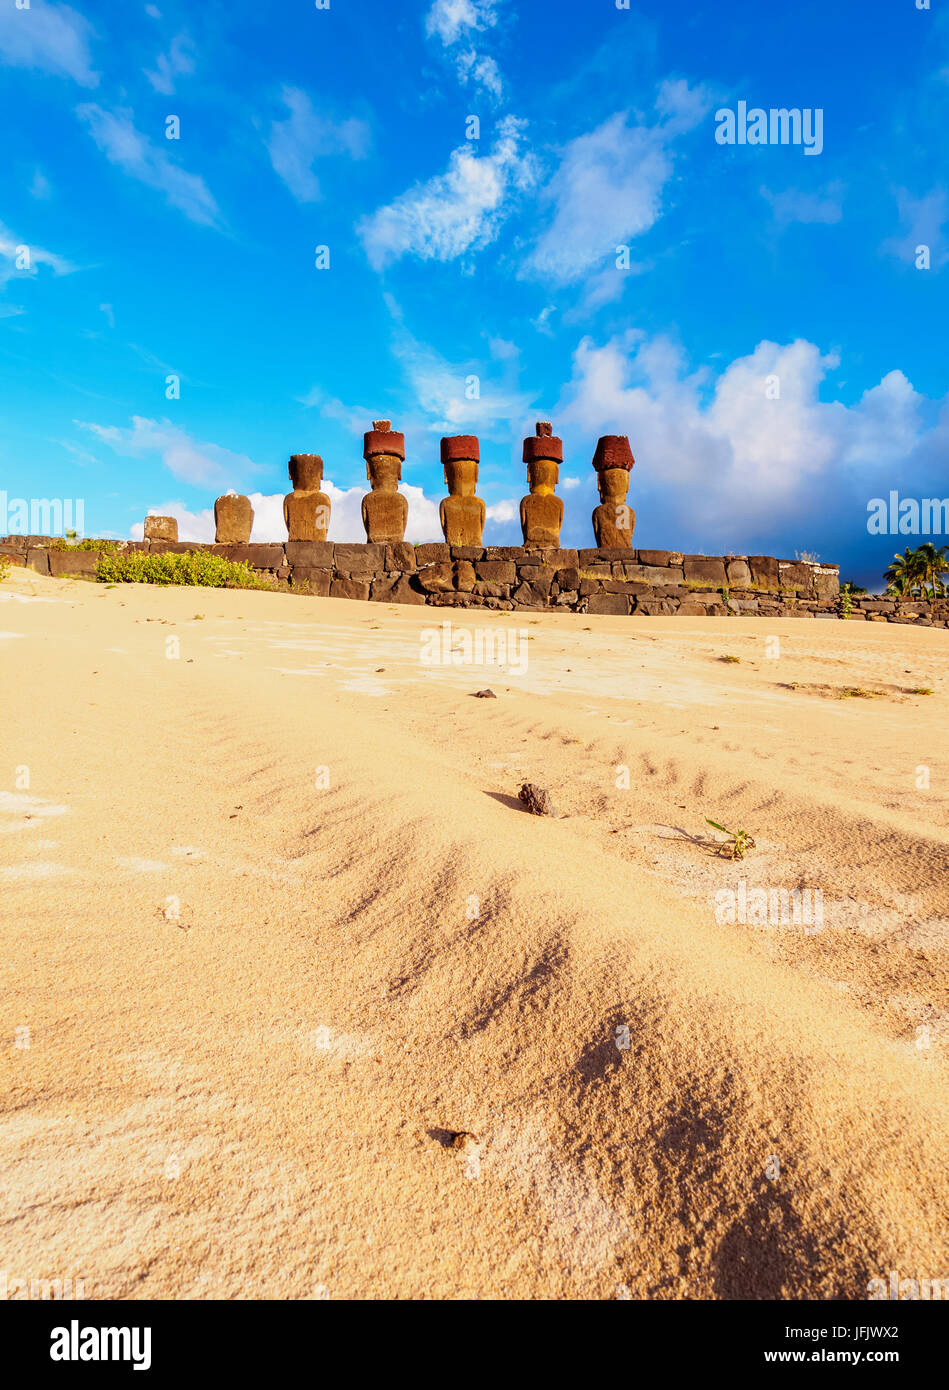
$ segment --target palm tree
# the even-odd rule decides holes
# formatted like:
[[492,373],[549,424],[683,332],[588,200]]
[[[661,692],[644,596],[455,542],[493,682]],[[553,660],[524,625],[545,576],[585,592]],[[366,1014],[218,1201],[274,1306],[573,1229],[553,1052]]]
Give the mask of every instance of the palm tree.
[[936,597],[937,587],[945,593],[945,585],[936,580],[938,575],[949,571],[949,562],[946,558],[946,553],[949,547],[943,546],[937,549],[931,541],[920,545],[915,553],[920,565],[922,581],[929,581],[932,600]]
[[889,591],[902,596],[911,595],[915,589],[921,586],[924,576],[924,563],[918,552],[906,547],[903,557],[896,553],[884,576]]

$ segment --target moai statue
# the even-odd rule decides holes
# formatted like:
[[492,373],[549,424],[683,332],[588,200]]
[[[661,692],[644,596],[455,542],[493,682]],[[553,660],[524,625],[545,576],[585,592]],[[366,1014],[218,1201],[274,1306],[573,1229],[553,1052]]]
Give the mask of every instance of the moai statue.
[[474,494],[478,478],[479,442],[476,436],[461,435],[452,437],[443,437],[441,441],[441,456],[445,479],[450,495],[440,502],[439,519],[447,543],[452,546],[481,546],[486,512],[484,500]]
[[290,457],[288,468],[289,475],[294,490],[285,496],[283,504],[283,514],[290,541],[325,541],[330,518],[331,504],[329,497],[321,491],[324,466],[322,456],[311,454],[299,454]]
[[520,515],[524,545],[559,548],[564,503],[554,492],[559,476],[559,465],[563,459],[562,440],[552,436],[552,425],[548,422],[536,422],[536,436],[524,439],[523,459],[527,464],[527,472],[530,494],[520,501]]
[[250,539],[254,516],[254,512],[249,498],[231,491],[215,500],[214,511],[216,531],[215,542],[219,544],[247,544]]
[[367,476],[373,490],[363,497],[361,507],[362,519],[369,542],[401,542],[404,538],[408,512],[407,498],[397,490],[404,454],[404,434],[391,431],[391,422],[387,420],[373,421],[373,430],[364,434],[364,457],[367,463]]
[[592,519],[597,548],[631,548],[636,515],[626,502],[630,472],[635,462],[627,436],[603,436],[598,440],[593,460],[601,503],[593,510]]
[[144,539],[178,542],[178,526],[177,519],[173,517],[149,515],[145,517],[144,528]]

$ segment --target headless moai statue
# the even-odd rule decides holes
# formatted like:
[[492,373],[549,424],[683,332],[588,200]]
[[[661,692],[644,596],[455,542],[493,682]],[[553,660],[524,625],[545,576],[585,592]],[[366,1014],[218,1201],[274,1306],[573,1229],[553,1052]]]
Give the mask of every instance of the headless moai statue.
[[373,421],[373,430],[364,434],[364,457],[367,463],[367,475],[373,491],[363,496],[361,507],[362,519],[369,542],[403,542],[408,516],[408,501],[398,490],[404,453],[404,434],[391,431],[390,420]]
[[559,466],[563,457],[561,439],[552,436],[552,425],[548,422],[537,422],[535,436],[524,439],[523,459],[526,463],[530,494],[521,499],[520,514],[524,545],[559,548],[561,527],[563,518],[563,501],[554,492],[559,476]]
[[478,437],[461,435],[441,438],[441,459],[450,495],[439,503],[439,518],[447,544],[454,546],[481,546],[486,510],[484,500],[475,495],[480,454]]
[[254,516],[253,508],[248,497],[231,492],[220,497],[215,501],[214,508],[216,531],[215,542],[221,544],[247,544],[250,539]]
[[156,540],[178,542],[178,526],[177,519],[173,517],[150,515],[145,517],[144,528],[144,540]]
[[603,436],[598,440],[593,461],[601,503],[591,515],[597,548],[631,548],[636,515],[626,502],[631,470],[635,462],[627,436]]
[[290,457],[288,471],[294,490],[283,499],[283,514],[290,541],[326,541],[331,509],[330,499],[321,489],[324,465],[321,456],[310,454],[299,454]]

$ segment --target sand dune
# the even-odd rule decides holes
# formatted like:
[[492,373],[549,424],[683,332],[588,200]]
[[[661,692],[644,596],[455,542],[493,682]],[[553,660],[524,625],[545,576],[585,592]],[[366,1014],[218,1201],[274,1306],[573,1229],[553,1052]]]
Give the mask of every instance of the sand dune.
[[[949,1277],[946,1074],[949,928],[949,649],[943,632],[888,624],[460,613],[258,593],[94,586],[15,573],[0,588],[4,771],[0,792],[2,940],[0,1268],[19,1278],[83,1278],[87,1298],[864,1298],[871,1277]],[[529,632],[527,670],[421,665],[419,632],[442,623]],[[717,921],[722,892],[821,890],[822,930]],[[717,857],[705,816],[750,830],[757,846],[742,863]],[[525,779],[549,788],[559,817],[529,817],[515,798]],[[476,1148],[452,1148],[456,1131],[476,1133]]]

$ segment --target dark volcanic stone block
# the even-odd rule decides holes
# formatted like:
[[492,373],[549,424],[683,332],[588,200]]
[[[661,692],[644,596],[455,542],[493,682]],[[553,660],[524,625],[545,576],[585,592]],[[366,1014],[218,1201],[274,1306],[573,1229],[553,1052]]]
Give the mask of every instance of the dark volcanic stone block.
[[310,568],[318,568],[333,569],[333,557],[334,547],[333,543],[305,541],[293,542],[288,541],[285,546],[287,561],[291,566],[301,565]]
[[372,582],[371,597],[374,600],[405,604],[424,605],[426,601],[425,593],[414,586],[408,574],[403,573],[393,576],[381,576]]
[[334,561],[336,569],[342,574],[363,576],[372,575],[385,569],[385,545],[381,543],[371,544],[348,544],[336,543],[334,547]]
[[385,558],[385,570],[390,571],[414,571],[417,566],[417,560],[415,546],[405,542],[387,543]]
[[625,615],[629,613],[629,599],[625,594],[604,592],[590,595],[587,602],[587,612],[592,614]]
[[63,551],[53,550],[49,552],[49,572],[52,576],[85,575],[95,575],[99,556],[96,552],[67,549]]
[[370,582],[368,578],[343,578],[337,577],[332,580],[330,587],[330,597],[365,600],[369,598],[370,588]]
[[291,572],[291,583],[294,588],[306,588],[310,594],[323,597],[328,596],[330,591],[331,573],[330,569],[302,566],[294,566]]
[[748,556],[748,563],[751,571],[753,583],[760,588],[775,590],[779,587],[779,567],[777,558],[766,556],[753,556]]
[[686,583],[696,583],[709,584],[719,587],[726,587],[727,581],[724,562],[720,559],[704,557],[686,556],[684,560],[684,578]]
[[420,569],[423,565],[450,560],[451,556],[450,546],[443,543],[426,543],[416,547],[416,564]]

